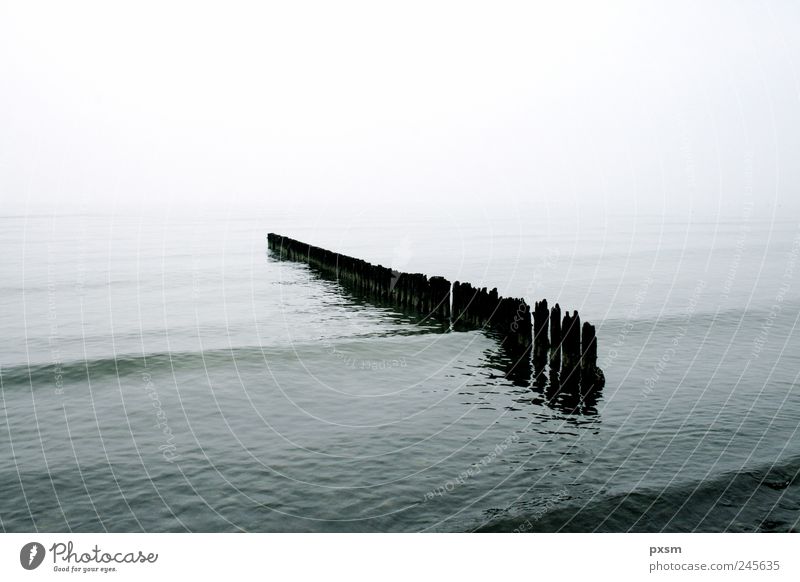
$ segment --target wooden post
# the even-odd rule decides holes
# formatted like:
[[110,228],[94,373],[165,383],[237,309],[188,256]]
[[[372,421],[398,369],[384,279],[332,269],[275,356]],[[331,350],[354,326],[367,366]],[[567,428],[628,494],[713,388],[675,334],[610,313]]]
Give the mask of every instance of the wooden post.
[[456,281],[452,284],[444,277],[404,273],[304,243],[273,233],[267,233],[268,247],[277,258],[303,262],[327,276],[335,278],[343,286],[365,296],[426,317],[434,317],[459,327],[486,328],[499,332],[503,345],[514,351],[528,368],[531,350],[535,367],[542,371],[550,349],[551,384],[557,385],[559,381],[571,386],[580,383],[583,388],[593,390],[604,386],[603,372],[597,366],[597,342],[594,326],[586,322],[581,329],[579,312],[561,314],[561,307],[556,303],[549,311],[546,299],[535,303],[533,313],[523,298],[501,298],[497,289],[477,288],[468,283]]
[[577,311],[573,311],[573,315],[565,314],[562,325],[562,361],[561,378],[562,384],[569,385],[578,385],[580,378],[580,352],[581,348],[580,337],[580,318]]
[[583,390],[588,392],[600,389],[604,386],[605,380],[603,372],[597,365],[597,344],[595,327],[587,322],[583,324],[582,333],[581,383]]

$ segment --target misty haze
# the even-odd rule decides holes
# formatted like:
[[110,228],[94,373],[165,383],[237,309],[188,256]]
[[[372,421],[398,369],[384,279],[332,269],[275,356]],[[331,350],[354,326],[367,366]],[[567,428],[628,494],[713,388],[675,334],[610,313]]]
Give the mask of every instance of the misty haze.
[[789,2],[621,3],[278,3],[208,7],[167,3],[33,2],[0,5],[0,236],[2,243],[0,310],[0,529],[9,532],[335,532],[796,531],[800,517],[800,441],[798,435],[800,355],[800,106],[800,7]]

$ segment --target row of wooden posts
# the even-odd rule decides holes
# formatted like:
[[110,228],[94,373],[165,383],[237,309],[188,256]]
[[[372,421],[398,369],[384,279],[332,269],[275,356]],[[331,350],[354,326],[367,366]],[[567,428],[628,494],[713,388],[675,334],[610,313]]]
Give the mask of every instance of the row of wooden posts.
[[600,389],[604,383],[603,373],[597,366],[597,343],[594,326],[586,322],[582,325],[577,311],[562,315],[558,303],[549,309],[546,300],[536,302],[533,311],[523,298],[506,298],[498,295],[497,289],[477,288],[468,283],[456,281],[452,284],[443,277],[401,272],[321,248],[273,233],[268,233],[268,247],[278,258],[302,262],[339,282],[354,293],[384,304],[449,323],[456,329],[475,328],[492,330],[514,357],[525,358],[532,356],[537,367],[549,362],[551,370],[557,371],[564,385],[580,385],[585,389]]

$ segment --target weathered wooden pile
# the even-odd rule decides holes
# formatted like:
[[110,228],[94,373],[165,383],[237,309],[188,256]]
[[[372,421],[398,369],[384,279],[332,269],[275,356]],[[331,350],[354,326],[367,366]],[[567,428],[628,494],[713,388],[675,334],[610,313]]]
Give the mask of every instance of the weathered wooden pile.
[[484,328],[491,329],[498,333],[504,346],[515,351],[528,351],[532,345],[532,330],[530,320],[530,308],[523,298],[506,298],[499,296],[496,288],[489,291],[485,288],[475,288],[470,284],[456,281],[452,287],[452,317],[454,324],[464,327]]
[[349,289],[362,296],[395,306],[401,309],[447,320],[450,316],[450,299],[451,287],[450,282],[442,277],[428,277],[423,274],[402,273],[388,268],[324,249],[286,237],[270,233],[268,237],[268,246],[279,258],[302,262],[337,280]]
[[302,262],[339,282],[354,293],[408,311],[450,323],[455,329],[474,328],[492,330],[498,334],[503,345],[517,357],[532,357],[535,365],[547,364],[565,386],[580,384],[584,389],[600,389],[604,383],[603,373],[597,366],[597,345],[594,326],[584,322],[582,328],[578,312],[565,313],[562,320],[559,304],[548,310],[547,300],[536,302],[532,314],[529,306],[523,298],[506,298],[498,295],[497,289],[475,288],[470,283],[456,282],[452,284],[443,277],[412,273],[404,273],[324,249],[270,232],[267,246],[278,258]]

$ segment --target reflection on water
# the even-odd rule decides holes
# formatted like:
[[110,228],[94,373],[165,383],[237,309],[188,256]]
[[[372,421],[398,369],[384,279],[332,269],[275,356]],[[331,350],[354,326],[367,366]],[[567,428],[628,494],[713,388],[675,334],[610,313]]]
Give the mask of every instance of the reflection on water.
[[[535,357],[531,359],[529,353],[501,349],[487,352],[484,361],[488,367],[501,371],[506,379],[516,386],[522,386],[530,389],[538,398],[535,402],[541,402],[555,410],[568,415],[597,415],[596,405],[601,391],[585,387],[573,377],[561,382],[559,377],[560,363],[557,355],[546,363]],[[558,354],[554,348],[551,353]],[[489,332],[488,337],[494,337]]]
[[[548,406],[567,415],[597,415],[596,403],[601,390],[581,383],[578,374],[568,374],[562,379],[561,344],[537,343],[533,346],[523,347],[489,328],[478,328],[497,343],[500,349],[486,351],[482,361],[488,368],[502,372],[504,378],[516,386],[525,387],[540,395]],[[399,320],[406,322],[415,330],[427,333],[453,333],[478,329],[462,321],[445,321],[432,314],[420,314],[415,311],[404,311],[392,304],[354,293],[345,285],[337,285],[337,291],[355,306],[375,305],[395,314]],[[306,269],[320,280],[331,281],[336,280],[320,270],[302,263],[294,263],[298,269]],[[269,255],[273,261],[284,262],[275,251],[270,250]]]
[[[584,393],[558,374],[558,351],[519,356],[490,331],[451,329],[449,323],[429,320],[347,294],[337,282],[317,277],[303,265],[271,262],[263,252],[264,223],[150,224],[116,222],[110,235],[108,218],[77,220],[39,221],[4,223],[9,258],[27,256],[24,280],[6,271],[0,390],[0,523],[8,531],[462,531],[467,530],[744,531],[793,529],[800,513],[797,424],[800,339],[797,295],[781,290],[795,231],[753,230],[753,239],[777,241],[751,249],[740,259],[730,254],[737,232],[720,233],[720,243],[645,230],[631,265],[625,229],[601,233],[624,251],[599,258],[591,244],[562,249],[562,256],[601,267],[592,283],[570,279],[569,269],[552,271],[537,294],[561,298],[598,321],[599,360],[609,379],[601,394]],[[483,229],[469,230],[467,263],[441,268],[432,253],[414,255],[415,269],[479,282],[485,258],[487,283],[503,284],[509,295],[525,295],[538,246],[533,238],[502,243],[489,257]],[[734,287],[721,304],[713,292],[726,286],[732,259],[764,268],[756,286]],[[360,234],[351,254],[381,260],[369,246],[391,245],[392,234]],[[444,246],[453,242],[439,228],[399,225]],[[781,317],[771,315],[771,303],[746,303],[753,297],[781,298]],[[667,248],[689,248],[679,270]],[[340,226],[332,226],[326,242],[334,249]],[[692,294],[701,275],[706,283],[696,303]],[[285,227],[303,239],[308,229]],[[652,268],[655,282],[640,285]]]

